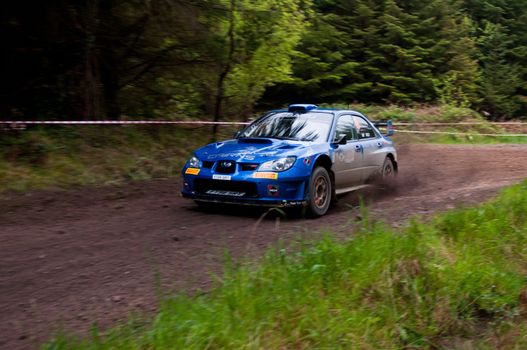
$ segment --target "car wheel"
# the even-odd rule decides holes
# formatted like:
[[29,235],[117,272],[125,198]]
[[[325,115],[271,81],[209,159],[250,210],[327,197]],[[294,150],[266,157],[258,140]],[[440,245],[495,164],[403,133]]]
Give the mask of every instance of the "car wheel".
[[388,157],[386,157],[386,158],[383,165],[381,175],[383,181],[389,181],[395,178],[396,174],[394,165],[392,160]]
[[393,192],[395,189],[396,181],[395,181],[397,173],[393,162],[390,157],[386,157],[381,170],[379,179],[379,183],[380,187],[384,192],[389,193]]
[[326,214],[331,202],[332,196],[332,184],[327,170],[322,167],[316,167],[311,175],[309,191],[309,198],[307,208],[311,217],[318,217]]

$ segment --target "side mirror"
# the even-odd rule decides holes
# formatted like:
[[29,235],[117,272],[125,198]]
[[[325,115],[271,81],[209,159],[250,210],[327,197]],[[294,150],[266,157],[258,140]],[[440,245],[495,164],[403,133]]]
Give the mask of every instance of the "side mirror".
[[342,145],[348,144],[347,143],[347,135],[345,134],[340,134],[333,142],[333,144]]

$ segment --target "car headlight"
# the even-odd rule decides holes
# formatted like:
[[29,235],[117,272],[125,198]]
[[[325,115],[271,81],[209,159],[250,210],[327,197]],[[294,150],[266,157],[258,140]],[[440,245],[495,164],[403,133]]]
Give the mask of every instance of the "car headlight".
[[196,168],[200,168],[200,162],[198,158],[194,156],[189,160],[189,167]]
[[261,171],[277,171],[275,172],[285,171],[291,168],[295,162],[297,157],[291,156],[287,157],[286,157],[275,160],[269,161],[262,164],[260,166],[258,170]]

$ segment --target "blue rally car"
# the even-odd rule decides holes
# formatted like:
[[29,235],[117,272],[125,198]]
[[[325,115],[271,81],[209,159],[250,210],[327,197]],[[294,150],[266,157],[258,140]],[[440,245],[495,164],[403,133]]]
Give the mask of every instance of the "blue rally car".
[[[313,217],[324,215],[337,195],[362,188],[372,180],[394,176],[397,171],[397,153],[389,137],[394,133],[390,122],[373,124],[361,113],[351,110],[322,109],[315,105],[295,104],[284,110],[270,111],[236,134],[234,139],[210,144],[195,151],[182,170],[183,180],[182,196],[196,200],[197,203],[212,202],[281,207],[304,206]],[[388,131],[386,136],[379,131],[379,126],[386,126]]]

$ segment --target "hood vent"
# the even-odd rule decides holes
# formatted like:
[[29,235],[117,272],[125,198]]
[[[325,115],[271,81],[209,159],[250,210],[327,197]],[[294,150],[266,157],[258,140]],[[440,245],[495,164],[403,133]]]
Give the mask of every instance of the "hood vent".
[[285,144],[285,145],[280,146],[279,149],[293,149],[299,147],[296,145]]

